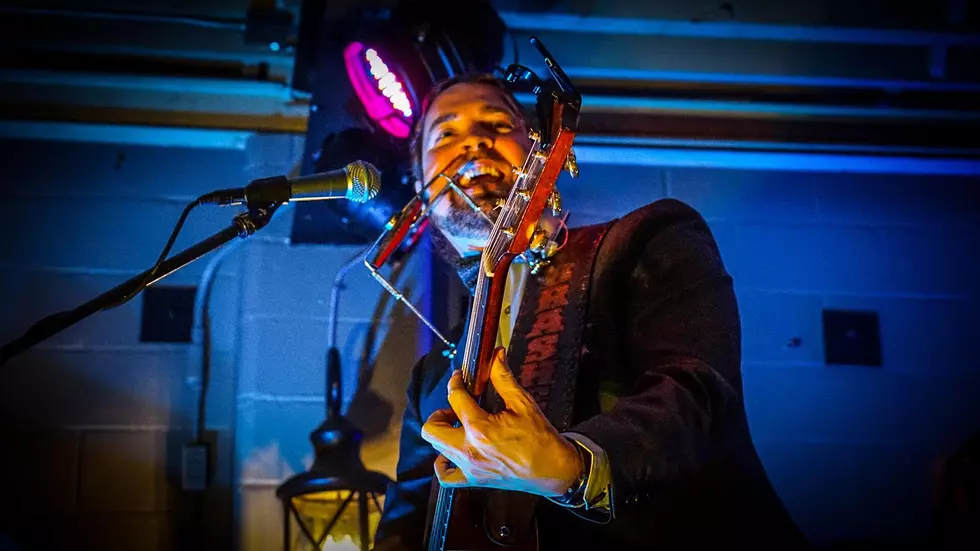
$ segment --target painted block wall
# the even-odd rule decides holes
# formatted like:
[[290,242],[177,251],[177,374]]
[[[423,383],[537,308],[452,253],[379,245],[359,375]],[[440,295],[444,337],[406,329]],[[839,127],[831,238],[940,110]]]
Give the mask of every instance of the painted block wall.
[[[743,329],[743,379],[752,435],[770,476],[792,515],[815,543],[827,544],[841,539],[914,538],[928,533],[933,512],[930,494],[936,463],[980,429],[980,365],[972,345],[980,334],[980,178],[655,167],[584,166],[579,180],[565,180],[563,198],[575,224],[587,224],[615,217],[661,197],[675,197],[698,209],[708,222],[735,283]],[[823,309],[870,311],[878,313],[883,363],[881,367],[826,364],[821,313]]]
[[[212,543],[227,541],[231,528],[230,491],[240,308],[241,258],[231,255],[217,273],[213,297],[212,386],[206,416],[216,447],[212,489],[196,501],[179,490],[180,449],[193,438],[197,393],[188,380],[197,376],[199,350],[191,344],[140,342],[143,294],[120,307],[93,315],[8,362],[0,373],[0,424],[3,434],[2,474],[4,530],[10,537],[30,532],[33,545],[56,545],[62,549],[165,549],[196,533],[193,511],[202,508]],[[5,342],[19,335],[41,317],[78,306],[150,267],[161,251],[185,204],[207,190],[241,184],[245,160],[242,150],[55,141],[7,140],[0,143],[4,163],[0,175],[0,215],[5,220],[0,249],[0,336]],[[230,224],[232,215],[228,210],[200,208],[193,211],[172,250],[179,251]],[[206,264],[202,259],[156,283],[160,286],[195,286]]]
[[[934,462],[980,428],[980,410],[972,398],[980,389],[980,368],[970,346],[980,332],[977,277],[980,201],[975,178],[583,165],[581,178],[560,183],[573,226],[608,219],[664,196],[689,202],[706,216],[735,282],[742,317],[745,392],[753,437],[774,484],[795,518],[816,543],[846,538],[915,537],[928,531],[930,477]],[[14,361],[0,373],[5,449],[4,508],[15,507],[37,527],[65,521],[81,528],[77,540],[53,530],[40,531],[69,547],[106,540],[111,525],[115,542],[151,541],[161,550],[186,527],[186,505],[175,482],[175,461],[193,423],[196,352],[191,345],[139,343],[139,296],[128,305],[92,317]],[[3,339],[13,338],[40,316],[78,304],[140,272],[154,260],[184,203],[201,192],[290,171],[302,150],[299,136],[254,136],[242,150],[3,141],[5,164],[0,210],[6,223],[0,253]],[[323,373],[330,287],[339,268],[358,251],[358,247],[291,246],[288,239],[291,212],[287,207],[267,228],[230,254],[219,271],[214,295],[215,355],[207,422],[219,439],[215,494],[227,496],[226,533],[238,549],[275,549],[281,540],[281,512],[273,491],[284,478],[308,467],[313,455],[307,437],[323,417]],[[370,468],[392,474],[408,368],[435,341],[403,308],[390,303],[362,268],[347,274],[337,332],[345,370],[345,412],[366,431],[363,459]],[[880,315],[883,367],[828,365],[824,358],[821,309],[872,310]],[[427,305],[437,293],[459,291],[423,246],[396,279],[417,304]],[[225,226],[230,210],[196,210],[177,245],[179,249]],[[195,285],[204,265],[198,262],[160,283]]]

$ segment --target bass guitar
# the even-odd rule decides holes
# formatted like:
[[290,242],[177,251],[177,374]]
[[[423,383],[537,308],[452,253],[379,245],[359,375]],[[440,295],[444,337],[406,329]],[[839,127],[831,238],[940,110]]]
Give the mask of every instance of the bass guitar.
[[[532,147],[517,176],[515,184],[499,211],[481,257],[481,265],[470,310],[461,366],[463,380],[469,393],[485,408],[491,407],[486,399],[490,367],[496,341],[507,274],[514,259],[535,248],[544,232],[538,226],[545,207],[557,208],[556,180],[566,166],[577,176],[571,147],[578,127],[581,98],[566,75],[540,41],[532,36],[531,41],[542,55],[554,81],[546,83],[526,67],[514,64],[507,69],[505,79],[518,91],[535,93],[538,129],[531,132]],[[452,489],[438,486],[427,532],[428,551],[487,550],[502,547],[525,550],[537,550],[537,532],[532,513],[536,495],[471,488]]]

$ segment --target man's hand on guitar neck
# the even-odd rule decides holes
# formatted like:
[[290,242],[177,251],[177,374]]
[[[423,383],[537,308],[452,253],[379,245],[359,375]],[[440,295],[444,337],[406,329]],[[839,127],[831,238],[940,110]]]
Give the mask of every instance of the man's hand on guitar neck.
[[[481,487],[524,492],[549,497],[560,496],[578,479],[584,467],[581,457],[574,444],[561,435],[545,417],[532,397],[521,387],[505,364],[504,348],[497,348],[491,368],[490,381],[506,407],[501,412],[491,414],[482,409],[467,391],[460,372],[453,373],[448,386],[450,409],[438,410],[431,415],[422,427],[420,435],[440,453],[434,464],[435,474],[444,487]],[[458,419],[461,427],[453,427]]]

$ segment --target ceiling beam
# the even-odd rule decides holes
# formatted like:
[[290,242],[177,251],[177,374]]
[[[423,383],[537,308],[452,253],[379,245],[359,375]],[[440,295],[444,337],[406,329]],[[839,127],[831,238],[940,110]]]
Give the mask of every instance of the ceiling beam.
[[609,17],[556,13],[526,13],[506,11],[499,14],[509,29],[531,32],[556,31],[580,34],[667,36],[673,37],[798,42],[822,42],[833,43],[902,46],[980,46],[980,35],[971,33],[892,29],[766,24],[726,21],[700,21]]
[[[763,101],[602,95],[601,91],[584,96],[580,130],[581,135],[693,140],[720,140],[735,143],[784,142],[784,148],[806,148],[817,144],[863,148],[886,146],[927,149],[980,148],[980,133],[969,129],[977,127],[980,112],[950,107],[946,109],[874,105],[835,105],[807,104],[784,101]],[[23,121],[30,120],[240,130],[263,132],[306,133],[309,105],[305,100],[293,98],[288,87],[276,82],[204,78],[75,73],[70,76],[56,71],[0,71],[0,118]],[[518,95],[524,106],[533,106],[533,95]]]
[[[584,165],[616,165],[647,166],[652,168],[675,167],[692,167],[739,170],[772,170],[814,172],[941,175],[946,176],[957,175],[976,176],[980,171],[980,159],[959,157],[940,158],[914,155],[888,156],[840,151],[772,151],[723,148],[723,144],[681,143],[657,143],[646,140],[617,139],[604,140],[583,136],[573,147],[579,162]],[[97,124],[66,122],[0,121],[0,139],[63,141],[153,146],[243,150],[254,132],[246,131]]]

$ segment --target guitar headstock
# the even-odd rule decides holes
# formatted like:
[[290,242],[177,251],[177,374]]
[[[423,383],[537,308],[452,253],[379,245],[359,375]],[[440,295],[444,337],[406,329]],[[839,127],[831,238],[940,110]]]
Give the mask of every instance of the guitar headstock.
[[553,83],[544,81],[526,67],[514,64],[507,69],[505,80],[519,91],[535,93],[539,128],[530,132],[532,146],[523,166],[518,173],[515,184],[500,212],[483,255],[484,270],[492,275],[504,257],[521,255],[530,247],[532,238],[544,210],[556,192],[555,185],[561,170],[569,164],[569,157],[578,126],[581,97],[564,72],[539,40],[531,36],[531,41],[543,56],[546,64],[553,77]]

